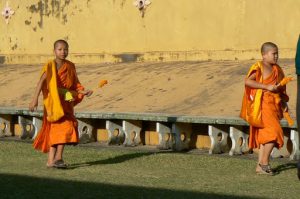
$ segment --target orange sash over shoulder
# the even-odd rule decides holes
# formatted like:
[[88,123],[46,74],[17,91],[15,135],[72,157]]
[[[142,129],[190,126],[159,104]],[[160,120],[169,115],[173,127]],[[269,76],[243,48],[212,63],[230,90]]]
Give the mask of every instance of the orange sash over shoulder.
[[[42,127],[35,140],[33,144],[34,148],[42,151],[43,152],[48,152],[51,146],[59,144],[74,144],[78,143],[78,132],[77,128],[78,126],[77,121],[74,115],[74,106],[78,103],[83,99],[83,95],[77,92],[84,89],[78,80],[74,64],[67,59],[57,72],[55,61],[50,61],[43,67],[42,74],[46,73],[47,77],[46,82],[43,86],[42,89],[44,100],[44,114]],[[72,97],[70,98],[73,100],[66,100],[65,93],[71,93]]]
[[[262,89],[253,89],[246,86],[245,85],[245,90],[243,99],[242,103],[242,107],[240,115],[240,117],[247,121],[250,125],[258,127],[262,127],[263,125],[261,113],[261,105]],[[247,78],[254,73],[256,73],[256,81],[262,83],[263,83],[263,77],[262,75],[263,71],[262,62],[258,62],[251,66],[251,67],[247,75]]]
[[47,86],[43,86],[42,90],[43,92],[44,100],[44,106],[47,113],[47,119],[49,122],[53,122],[59,120],[64,114],[64,112],[61,104],[60,101],[57,84],[57,78],[56,65],[54,60],[51,60],[45,65],[44,66],[41,73],[42,75],[45,73],[47,74],[46,83]]

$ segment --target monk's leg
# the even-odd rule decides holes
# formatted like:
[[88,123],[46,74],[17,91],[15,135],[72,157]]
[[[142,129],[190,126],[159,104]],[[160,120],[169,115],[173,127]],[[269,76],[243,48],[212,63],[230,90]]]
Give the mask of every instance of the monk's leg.
[[264,148],[260,164],[263,165],[268,165],[269,163],[269,161],[270,155],[274,147],[274,143],[272,142],[266,144],[265,143]]
[[59,144],[58,146],[57,144],[57,149],[54,159],[55,161],[60,160],[64,159],[63,158],[62,155],[63,157],[64,145],[63,144]]
[[47,166],[51,167],[52,165],[53,167],[55,155],[57,150],[57,146],[51,146],[49,151],[48,156]]
[[258,165],[261,164],[264,151],[264,145],[261,144],[259,150],[258,157],[258,161],[256,169],[256,170],[258,173],[261,169],[262,168]]

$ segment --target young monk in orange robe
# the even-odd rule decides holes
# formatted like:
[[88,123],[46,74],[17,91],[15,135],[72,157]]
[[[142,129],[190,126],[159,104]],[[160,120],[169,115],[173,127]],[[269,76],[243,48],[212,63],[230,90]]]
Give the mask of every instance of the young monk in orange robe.
[[267,174],[272,175],[274,174],[269,164],[270,155],[274,147],[279,148],[283,146],[283,131],[280,125],[280,121],[283,116],[283,111],[287,111],[287,103],[289,99],[286,93],[286,85],[282,86],[280,83],[284,76],[282,69],[277,65],[278,57],[278,48],[274,43],[266,42],[261,46],[262,61],[257,62],[251,67],[245,80],[245,92],[240,116],[250,124],[249,149],[259,148],[259,152],[258,163],[255,171],[259,174]]
[[47,164],[48,167],[65,168],[67,167],[63,160],[63,151],[66,144],[78,144],[78,126],[77,121],[74,115],[74,106],[80,102],[84,96],[90,96],[93,92],[89,90],[84,90],[83,86],[80,83],[77,76],[74,64],[66,59],[68,55],[68,43],[63,40],[57,40],[54,44],[54,49],[55,59],[48,62],[43,68],[41,77],[39,81],[32,101],[29,106],[30,111],[34,111],[38,105],[38,97],[41,91],[43,92],[44,102],[44,112],[42,128],[36,138],[33,145],[35,149],[40,150],[45,153],[49,152]]

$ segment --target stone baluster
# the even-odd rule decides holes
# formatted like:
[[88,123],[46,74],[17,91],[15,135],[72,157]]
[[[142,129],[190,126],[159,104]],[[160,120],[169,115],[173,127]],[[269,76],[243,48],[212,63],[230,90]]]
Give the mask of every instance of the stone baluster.
[[229,152],[229,148],[227,140],[228,140],[228,132],[227,132],[223,130],[218,126],[214,126],[210,125],[208,126],[209,131],[209,135],[211,142],[211,146],[209,150],[209,154],[217,154],[227,152]]
[[10,115],[0,115],[0,137],[8,136],[12,136],[13,135],[13,131],[12,116]]
[[108,132],[108,144],[123,144],[125,140],[125,133],[123,129],[122,125],[121,125],[116,122],[109,120],[107,120],[106,123],[106,128]]
[[188,123],[173,123],[172,126],[172,133],[175,137],[175,143],[174,150],[179,151],[185,150],[189,149],[189,145],[191,140],[192,128],[192,124]]
[[232,143],[232,147],[230,151],[229,150],[229,155],[239,154],[239,155],[244,153],[248,151],[249,151],[248,145],[248,141],[249,135],[240,130],[239,128],[235,127],[230,127],[230,136]]
[[295,130],[291,130],[291,132],[290,136],[293,146],[292,153],[291,151],[290,158],[292,160],[299,160],[300,158],[299,140],[299,132]]
[[158,148],[162,150],[166,150],[172,148],[175,142],[174,141],[174,134],[172,134],[172,129],[166,124],[162,124],[164,123],[157,122],[156,125],[156,131],[158,132],[159,136],[159,143]]
[[123,130],[125,134],[125,140],[123,144],[125,145],[123,146],[136,146],[140,144],[141,143],[141,139],[140,135],[142,127],[142,122],[140,121],[128,121],[124,120],[122,124]]
[[87,119],[77,119],[78,123],[79,142],[82,143],[87,143],[91,142],[95,140],[93,134],[94,127],[93,126],[91,120]]

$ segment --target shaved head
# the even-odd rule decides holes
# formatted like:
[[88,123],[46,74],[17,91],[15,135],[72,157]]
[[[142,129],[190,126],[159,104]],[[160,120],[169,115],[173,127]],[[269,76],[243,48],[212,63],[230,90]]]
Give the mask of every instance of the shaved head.
[[269,50],[274,49],[278,49],[278,46],[275,44],[271,42],[265,42],[261,47],[261,53],[262,55],[268,52]]
[[68,43],[67,42],[67,41],[61,39],[54,42],[54,50],[58,44],[61,43],[66,45],[66,47],[69,47]]

